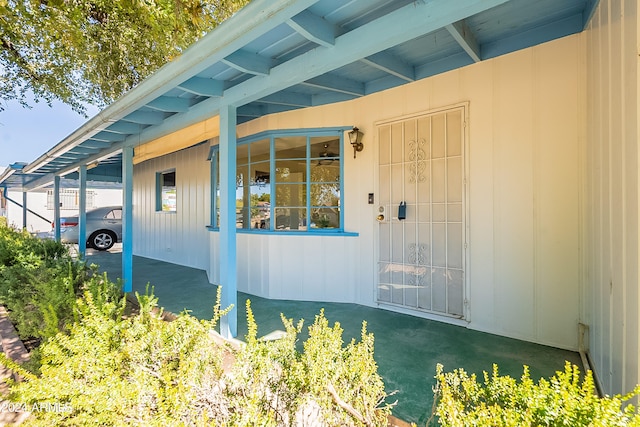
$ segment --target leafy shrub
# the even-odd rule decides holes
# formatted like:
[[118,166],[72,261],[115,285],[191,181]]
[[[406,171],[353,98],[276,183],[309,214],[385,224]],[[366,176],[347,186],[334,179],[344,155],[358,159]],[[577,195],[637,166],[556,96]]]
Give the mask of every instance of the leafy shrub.
[[[184,312],[171,322],[162,320],[162,313],[155,308],[157,300],[150,294],[136,295],[141,307],[135,315],[125,316],[126,300],[103,299],[99,304],[88,289],[78,303],[79,321],[73,324],[69,334],[60,333],[42,345],[42,364],[39,376],[28,376],[26,381],[12,385],[10,399],[14,402],[24,402],[27,406],[58,405],[69,410],[34,412],[28,422],[32,425],[193,425],[276,426],[302,425],[385,426],[389,407],[375,408],[384,399],[384,386],[372,357],[373,338],[363,325],[362,341],[342,346],[342,331],[337,323],[332,329],[322,313],[316,317],[302,354],[296,351],[296,337],[302,326],[302,321],[295,328],[290,320],[283,319],[288,332],[282,340],[263,341],[256,338],[257,329],[249,307],[251,329],[246,346],[235,349],[221,344],[213,332],[219,311],[219,295],[214,311],[217,315],[210,321],[200,321]],[[225,373],[222,366],[225,355],[236,359],[231,368]]]
[[32,269],[19,265],[15,265],[4,270],[1,277],[0,292],[0,299],[12,310],[8,313],[21,338],[35,337],[40,338],[47,338],[66,328],[68,323],[74,320],[73,316],[77,292],[84,279],[84,271],[78,263],[68,262],[66,264],[60,263],[49,266],[42,265]]
[[477,383],[475,374],[470,376],[461,368],[444,374],[442,365],[437,365],[437,375],[436,397],[438,401],[436,413],[442,426],[492,426],[496,427],[519,426],[640,426],[640,416],[635,407],[624,403],[640,393],[640,385],[629,395],[599,398],[596,394],[591,372],[587,372],[582,381],[579,367],[566,362],[564,371],[558,371],[550,380],[542,379],[536,384],[530,377],[528,367],[524,366],[524,370],[520,383],[508,376],[499,376],[498,367],[494,365],[492,374],[484,373],[484,384]]
[[252,314],[249,301],[247,301],[248,331],[246,348],[238,354],[227,392],[230,404],[230,414],[223,425],[246,426],[316,425],[335,426],[386,426],[390,405],[384,405],[385,394],[383,381],[377,372],[377,366],[373,356],[374,339],[363,324],[360,343],[353,340],[344,348],[342,337],[342,330],[339,323],[330,328],[322,310],[309,329],[309,337],[303,345],[304,351],[300,354],[296,349],[296,342],[303,325],[303,320],[294,325],[292,320],[281,315],[287,334],[279,340],[266,341],[256,338],[257,328]]
[[141,306],[138,314],[124,318],[125,298],[118,301],[103,300],[99,307],[88,290],[79,303],[80,321],[72,326],[69,335],[60,333],[42,345],[42,358],[41,375],[34,379],[13,385],[10,399],[16,402],[26,402],[27,406],[57,403],[71,410],[33,412],[30,422],[34,425],[199,425],[207,418],[201,406],[194,405],[199,389],[211,389],[219,381],[221,370],[221,351],[210,335],[210,323],[200,321],[188,315],[182,315],[172,322],[164,322],[152,309],[157,301],[151,295],[137,296]]
[[27,231],[18,231],[0,223],[0,266],[4,267],[22,263],[25,267],[29,265],[37,266],[43,263],[51,262],[61,258],[68,257],[68,250],[63,244],[50,239],[38,239],[32,236]]
[[[286,332],[282,339],[274,341],[259,340],[249,301],[247,307],[249,330],[246,345],[237,349],[226,345],[213,331],[220,316],[226,313],[220,309],[220,287],[212,321],[200,321],[184,312],[171,322],[165,321],[152,293],[136,294],[139,309],[133,312],[120,291],[120,285],[97,273],[97,268],[71,259],[63,246],[0,226],[0,303],[6,304],[21,337],[40,337],[44,343],[32,354],[32,366],[19,366],[0,356],[0,363],[20,374],[25,381],[13,384],[9,398],[27,407],[53,407],[61,410],[34,411],[26,423],[32,425],[181,425],[290,426],[299,425],[384,426],[391,407],[384,404],[384,386],[373,357],[373,337],[363,324],[360,343],[353,340],[344,347],[340,324],[330,327],[322,311],[314,320],[301,354],[295,344],[304,323],[282,317]],[[222,361],[234,361],[224,372]]]
[[[38,239],[25,232],[20,232],[7,227],[0,226],[0,302],[9,308],[9,317],[23,340],[33,338],[44,341],[62,331],[68,331],[71,325],[78,320],[77,298],[87,289],[99,301],[105,298],[118,298],[122,295],[118,286],[97,273],[97,266],[87,267],[84,263],[72,259],[66,247],[56,241]],[[32,353],[29,367],[37,372],[39,363],[39,349],[35,349]]]

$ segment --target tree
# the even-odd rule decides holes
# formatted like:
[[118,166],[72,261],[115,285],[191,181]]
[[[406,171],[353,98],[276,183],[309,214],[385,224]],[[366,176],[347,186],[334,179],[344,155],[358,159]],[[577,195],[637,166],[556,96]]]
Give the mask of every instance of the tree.
[[[32,97],[35,102],[43,100],[50,104],[55,98],[67,104],[82,114],[86,103],[102,107],[112,102],[135,86],[164,64],[180,55],[183,50],[246,4],[250,0],[0,0],[0,101],[16,100],[27,108]],[[0,102],[0,112],[5,108]]]

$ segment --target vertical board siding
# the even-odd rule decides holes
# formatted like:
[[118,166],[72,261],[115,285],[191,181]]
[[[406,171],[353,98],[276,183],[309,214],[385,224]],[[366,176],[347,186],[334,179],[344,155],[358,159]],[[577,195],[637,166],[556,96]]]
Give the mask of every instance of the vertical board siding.
[[[206,228],[209,221],[210,202],[209,187],[209,163],[207,157],[209,148],[206,143],[191,148],[140,163],[134,167],[134,245],[134,253],[137,255],[205,270],[209,270],[209,238]],[[176,213],[156,212],[156,173],[175,168],[176,174],[177,200],[177,209]]]
[[[557,336],[558,343],[575,342],[577,335],[580,265],[579,247],[580,225],[580,194],[583,145],[576,133],[584,124],[584,109],[579,107],[586,99],[583,94],[584,77],[580,50],[568,55],[558,50],[540,50],[535,53],[534,64],[536,75],[534,82],[533,101],[535,111],[533,119],[534,144],[533,148],[534,176],[533,198],[534,222],[535,297],[537,302],[535,308],[536,336]],[[578,104],[578,108],[568,108],[563,98],[568,98]],[[558,332],[557,324],[574,326]],[[561,263],[556,258],[558,253],[564,254]],[[564,106],[557,109],[549,107],[552,105]],[[558,210],[562,206],[569,206],[572,208]],[[555,140],[561,143],[541,142]],[[571,308],[567,309],[567,301]]]
[[[469,116],[467,125],[469,158],[467,190],[469,194],[468,230],[468,281],[469,327],[476,329],[569,349],[578,348],[579,297],[581,273],[580,254],[580,142],[585,110],[580,107],[584,45],[580,34],[476,64],[454,71],[347,102],[270,115],[239,126],[239,137],[267,129],[308,128],[342,125],[357,125],[364,133],[364,150],[354,159],[347,154],[344,160],[345,230],[359,233],[358,237],[318,236],[239,235],[238,257],[239,289],[274,298],[353,302],[375,306],[376,267],[379,224],[375,220],[383,189],[377,187],[378,144],[377,123],[413,116],[469,101]],[[366,195],[374,192],[375,204],[368,205]]]
[[[266,116],[238,126],[238,138],[268,129],[296,129],[356,124],[364,133],[364,149],[354,160],[346,143],[344,162],[344,229],[358,236],[289,235],[245,233],[237,234],[238,290],[269,298],[347,302],[375,306],[379,225],[376,219],[380,198],[377,173],[378,153],[377,124],[468,103],[468,116],[466,120],[468,217],[468,272],[467,291],[470,328],[569,349],[578,348],[580,269],[580,138],[585,121],[580,103],[584,46],[581,35],[574,35],[355,100]],[[135,167],[135,223],[138,231],[134,248],[136,254],[206,269],[213,284],[219,281],[219,232],[204,233],[209,217],[209,169],[206,146],[200,146],[143,162]],[[176,168],[179,208],[177,214],[160,214],[155,212],[155,172]],[[375,204],[367,204],[367,193],[374,193]]]
[[536,298],[534,228],[535,222],[533,206],[534,200],[534,171],[533,154],[534,144],[542,144],[542,141],[533,141],[533,131],[534,107],[532,100],[534,76],[532,51],[518,53],[519,60],[502,62],[494,64],[494,89],[492,105],[494,112],[494,148],[496,155],[494,169],[494,193],[499,197],[495,205],[496,246],[495,281],[496,313],[498,325],[504,333],[514,336],[535,336],[535,312]]
[[586,218],[587,276],[585,303],[585,320],[590,326],[590,353],[594,363],[594,367],[606,394],[629,392],[640,380],[639,367],[640,357],[640,306],[638,285],[638,208],[640,188],[638,180],[638,54],[637,49],[639,38],[637,0],[601,0],[587,31],[587,85],[589,128],[587,136]]

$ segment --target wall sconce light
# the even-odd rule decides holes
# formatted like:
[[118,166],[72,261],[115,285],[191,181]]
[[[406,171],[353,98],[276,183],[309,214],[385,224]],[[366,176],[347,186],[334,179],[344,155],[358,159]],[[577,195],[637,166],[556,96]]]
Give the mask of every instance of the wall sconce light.
[[356,158],[356,153],[362,151],[364,147],[362,140],[363,133],[356,127],[354,126],[352,130],[348,134],[350,142],[353,147],[354,151],[354,158]]

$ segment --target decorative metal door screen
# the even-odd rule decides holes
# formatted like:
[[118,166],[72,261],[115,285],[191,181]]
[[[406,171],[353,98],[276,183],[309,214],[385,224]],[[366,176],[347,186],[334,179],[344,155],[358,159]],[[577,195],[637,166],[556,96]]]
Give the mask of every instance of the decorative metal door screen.
[[[377,302],[460,318],[464,318],[465,272],[465,217],[464,106],[448,110],[378,126],[379,152],[379,210],[385,217],[379,220],[379,249]],[[399,205],[406,202],[406,220],[398,219]]]

